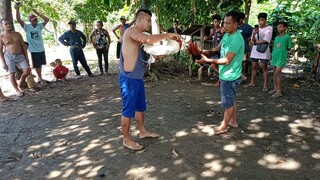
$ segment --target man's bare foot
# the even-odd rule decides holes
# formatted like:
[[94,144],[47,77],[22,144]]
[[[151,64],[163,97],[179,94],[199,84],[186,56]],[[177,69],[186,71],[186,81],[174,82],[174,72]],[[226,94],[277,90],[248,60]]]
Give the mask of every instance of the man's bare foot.
[[24,92],[18,91],[16,91],[16,96],[19,97],[23,97],[24,96]]
[[281,92],[277,92],[271,96],[273,98],[282,97],[282,93]]
[[248,80],[247,79],[247,78],[243,73],[241,77],[241,82]]
[[251,87],[255,87],[256,85],[257,84],[250,82],[252,83],[250,83],[246,86]]
[[277,93],[276,92],[276,90],[274,89],[268,92],[271,94]]
[[41,86],[46,86],[47,85],[46,81],[42,80],[40,82]]
[[[237,123],[233,123],[229,122],[228,125],[229,126],[232,128],[238,128],[239,126]],[[223,122],[222,120],[219,124],[221,125]]]
[[220,128],[222,127],[216,127],[218,128],[214,128],[213,131],[213,135],[218,135],[223,134],[228,132],[228,127],[224,129]]
[[132,150],[135,150],[136,151],[144,149],[144,147],[139,144],[138,143],[131,140],[123,140],[123,146]]
[[143,132],[145,133],[140,133],[139,136],[140,139],[153,138],[158,138],[161,136],[159,134],[155,133],[147,132]]
[[228,125],[229,126],[233,128],[238,128],[240,126],[236,123],[233,123],[229,122]]
[[5,96],[1,97],[0,98],[0,102],[4,102],[9,101],[9,98]]

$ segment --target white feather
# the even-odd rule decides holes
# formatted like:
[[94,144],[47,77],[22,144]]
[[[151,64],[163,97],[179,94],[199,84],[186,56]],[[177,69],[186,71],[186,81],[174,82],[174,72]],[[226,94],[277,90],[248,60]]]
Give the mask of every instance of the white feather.
[[178,53],[180,49],[180,46],[178,42],[174,40],[170,39],[167,39],[162,41],[162,44],[144,44],[143,47],[144,51],[154,56],[164,55],[168,55],[176,53]]

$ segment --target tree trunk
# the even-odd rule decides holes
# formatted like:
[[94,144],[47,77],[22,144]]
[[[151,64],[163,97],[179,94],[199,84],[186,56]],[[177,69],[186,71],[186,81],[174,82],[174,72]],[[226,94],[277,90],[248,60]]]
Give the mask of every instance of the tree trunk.
[[192,0],[191,3],[191,10],[190,17],[191,15],[190,20],[190,26],[195,24],[195,20],[196,10],[195,0]]
[[[11,5],[11,0],[1,0],[0,3],[0,13],[1,19],[8,19],[11,23],[11,24],[14,29],[13,23],[13,19]],[[2,32],[2,28],[0,31]]]
[[245,0],[245,23],[248,23],[249,21],[249,17],[251,8],[252,0]]

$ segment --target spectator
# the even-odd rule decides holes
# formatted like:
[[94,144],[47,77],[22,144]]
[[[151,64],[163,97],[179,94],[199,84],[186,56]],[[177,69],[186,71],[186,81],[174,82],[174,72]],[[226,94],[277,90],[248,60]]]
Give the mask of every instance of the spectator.
[[[251,81],[248,85],[250,87],[255,87],[256,85],[256,79],[258,62],[260,61],[263,69],[263,91],[266,92],[268,91],[268,80],[269,76],[268,71],[268,64],[271,57],[269,45],[271,41],[273,28],[271,26],[267,26],[266,24],[267,18],[267,14],[265,13],[260,13],[259,12],[258,17],[259,26],[256,26],[252,34],[251,41],[253,45],[251,53],[250,60],[252,62],[252,66]],[[267,47],[264,52],[258,51],[257,47],[260,46],[262,47],[263,45],[267,46]]]

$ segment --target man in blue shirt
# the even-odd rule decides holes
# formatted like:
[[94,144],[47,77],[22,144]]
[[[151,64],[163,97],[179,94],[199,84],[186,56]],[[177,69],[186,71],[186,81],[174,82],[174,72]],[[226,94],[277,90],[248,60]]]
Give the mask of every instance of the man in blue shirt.
[[[243,60],[243,71],[247,70],[248,72],[249,63],[248,59],[249,60],[248,56],[251,51],[250,47],[249,46],[249,42],[250,42],[253,30],[253,26],[252,28],[249,24],[244,23],[245,15],[245,14],[241,12],[239,13],[240,19],[240,20],[239,24],[238,29],[241,33],[243,37],[245,44],[245,50]],[[243,79],[248,79],[244,76],[243,74]]]
[[80,71],[77,65],[79,61],[88,74],[88,76],[92,77],[93,75],[88,65],[82,49],[86,46],[86,38],[84,34],[79,30],[76,29],[76,25],[75,21],[72,20],[67,23],[70,25],[70,30],[66,32],[59,37],[59,42],[66,46],[70,46],[70,54],[72,59],[74,70],[76,74],[76,79],[80,78]]
[[[29,44],[28,49],[31,54],[32,59],[31,63],[32,62],[31,66],[36,69],[37,74],[40,82],[42,86],[46,85],[45,81],[42,78],[42,65],[45,65],[46,63],[45,51],[43,42],[42,33],[41,33],[46,24],[48,23],[49,19],[45,16],[41,14],[37,11],[33,9],[34,14],[30,14],[29,17],[30,24],[27,24],[22,21],[19,9],[21,5],[19,4],[21,3],[16,3],[15,7],[16,9],[16,14],[17,20],[26,33],[26,37],[28,44]],[[44,21],[38,23],[38,20],[37,15],[41,17]]]

